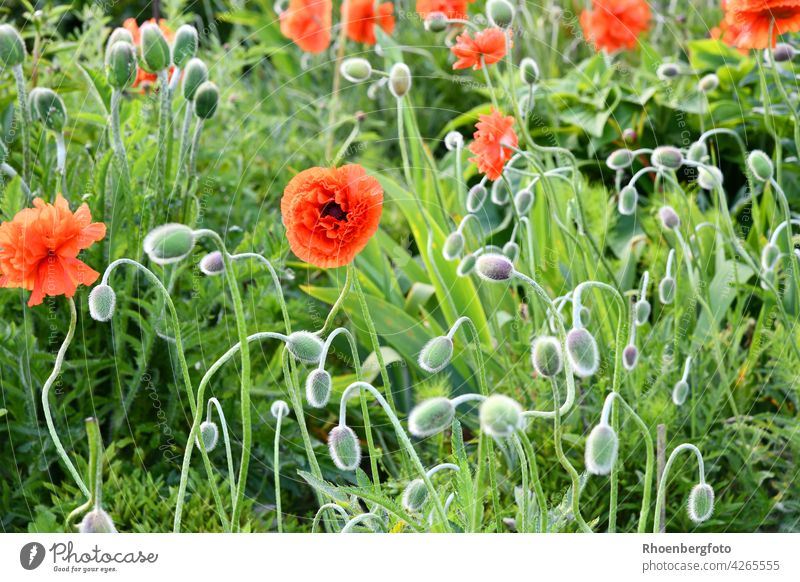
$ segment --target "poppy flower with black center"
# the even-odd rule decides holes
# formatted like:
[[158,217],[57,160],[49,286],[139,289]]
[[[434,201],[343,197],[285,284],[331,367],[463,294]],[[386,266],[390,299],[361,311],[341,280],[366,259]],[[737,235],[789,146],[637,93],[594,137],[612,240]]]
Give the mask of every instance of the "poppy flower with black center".
[[[738,48],[745,49],[753,48],[758,49],[774,47],[778,36],[790,33],[800,32],[800,0],[727,0],[723,8],[725,12],[725,20],[733,25],[737,34],[732,44]],[[772,23],[772,38],[770,38],[770,27]]]
[[286,187],[281,202],[282,217],[291,249],[300,259],[321,268],[339,267],[350,263],[359,252],[363,250],[377,230],[382,212],[383,190],[378,181],[367,174],[363,167],[353,164],[335,168],[315,167],[302,171],[292,179]]

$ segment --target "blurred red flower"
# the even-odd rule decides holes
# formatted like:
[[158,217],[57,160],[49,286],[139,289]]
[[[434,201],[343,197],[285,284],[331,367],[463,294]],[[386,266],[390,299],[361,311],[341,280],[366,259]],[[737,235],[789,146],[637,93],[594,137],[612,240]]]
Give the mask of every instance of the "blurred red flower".
[[518,144],[518,138],[513,128],[514,118],[510,116],[506,116],[493,108],[489,115],[480,115],[479,121],[476,125],[477,130],[474,135],[474,140],[468,149],[476,156],[469,159],[476,164],[480,172],[485,174],[490,180],[495,181],[500,178],[505,164],[513,155],[512,148],[516,148]]
[[649,6],[645,0],[592,0],[592,9],[582,11],[580,18],[580,22],[585,39],[594,45],[596,50],[604,50],[611,52],[623,49],[633,49],[636,45],[638,36],[648,28],[651,17],[651,12]]

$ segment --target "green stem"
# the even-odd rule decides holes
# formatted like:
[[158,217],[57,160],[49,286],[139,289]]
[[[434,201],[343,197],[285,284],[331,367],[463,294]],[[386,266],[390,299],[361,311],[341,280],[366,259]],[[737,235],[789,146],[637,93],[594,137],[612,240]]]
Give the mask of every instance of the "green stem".
[[23,158],[23,169],[22,173],[26,183],[30,185],[33,167],[32,162],[32,154],[30,144],[30,134],[31,118],[27,100],[27,94],[23,69],[21,64],[12,67],[17,87],[18,105],[21,115],[21,127]]
[[658,488],[657,495],[653,533],[660,533],[662,528],[661,515],[662,508],[665,504],[666,488],[671,468],[678,454],[684,450],[688,450],[695,454],[698,463],[699,483],[704,485],[705,477],[704,464],[702,454],[696,446],[688,443],[683,443],[675,448],[670,455],[665,465]]
[[283,415],[279,414],[276,420],[276,427],[274,440],[273,461],[273,466],[276,510],[277,528],[279,533],[283,532],[282,518],[281,501],[280,470],[279,464],[281,423]]
[[540,519],[539,531],[542,533],[547,533],[548,525],[548,507],[546,497],[544,493],[539,475],[535,452],[532,443],[527,435],[524,431],[520,430],[518,434],[528,458],[531,474],[531,479],[537,499],[539,507]]
[[158,79],[160,106],[159,116],[158,145],[156,163],[156,180],[155,189],[157,196],[161,196],[165,195],[164,188],[166,173],[168,129],[170,127],[169,82],[167,69],[158,72]]

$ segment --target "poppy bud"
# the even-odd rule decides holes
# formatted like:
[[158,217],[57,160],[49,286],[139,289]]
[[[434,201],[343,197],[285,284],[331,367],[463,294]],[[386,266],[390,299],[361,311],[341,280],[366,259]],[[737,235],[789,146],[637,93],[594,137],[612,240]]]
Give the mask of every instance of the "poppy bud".
[[207,119],[212,118],[216,111],[219,99],[219,91],[216,85],[210,81],[206,81],[197,87],[194,95],[193,102],[194,111],[198,118]]
[[767,243],[764,247],[761,254],[761,264],[765,271],[773,271],[780,257],[781,252],[778,246],[772,243]]
[[133,45],[124,41],[118,41],[108,49],[105,62],[106,68],[106,75],[109,85],[116,89],[123,90],[129,86],[136,79],[137,63],[136,51]]
[[707,147],[704,142],[694,142],[689,148],[687,154],[687,160],[694,162],[702,162],[708,155],[708,151]]
[[678,66],[672,63],[662,63],[657,69],[656,74],[659,79],[663,81],[669,81],[675,78],[680,75],[680,70]]
[[369,61],[363,58],[347,58],[342,63],[340,69],[342,76],[349,81],[354,83],[366,81],[372,76],[372,67]]
[[49,130],[60,133],[63,131],[67,118],[67,112],[63,101],[60,96],[51,89],[40,87],[36,87],[29,93],[29,105],[33,118],[41,121],[45,126]]
[[402,504],[405,509],[412,512],[419,511],[426,503],[428,496],[428,492],[425,484],[423,480],[418,478],[411,481],[406,487],[403,493],[402,500]]
[[471,187],[467,195],[466,205],[468,212],[473,213],[477,212],[483,205],[488,195],[487,189],[482,184],[478,184],[472,187]]
[[531,349],[531,358],[532,364],[539,375],[549,378],[557,375],[561,370],[563,366],[563,357],[560,343],[558,339],[552,336],[541,336],[534,339]]
[[223,257],[221,251],[214,251],[201,258],[198,266],[202,273],[208,276],[217,276],[223,274],[225,269]]
[[186,258],[193,248],[195,243],[195,236],[193,230],[185,225],[177,223],[169,223],[157,227],[148,233],[143,242],[144,251],[153,262],[160,265],[165,265],[178,262]]
[[174,39],[173,46],[172,62],[178,69],[183,69],[187,62],[196,55],[198,47],[198,34],[196,29],[193,25],[184,24],[177,29]]
[[505,243],[502,249],[502,253],[511,261],[514,262],[518,258],[520,250],[519,245],[513,241],[508,241],[510,242]]
[[663,227],[669,230],[680,227],[680,218],[674,209],[669,206],[664,206],[659,209],[658,215]]
[[620,214],[627,216],[633,215],[637,207],[638,199],[638,192],[634,186],[626,185],[620,190],[618,202],[618,210]]
[[572,328],[566,337],[566,351],[572,365],[574,374],[579,377],[584,378],[591,376],[596,372],[599,367],[600,358],[596,341],[594,337],[584,328]]
[[676,170],[680,168],[683,163],[683,154],[679,149],[673,146],[659,146],[652,151],[651,158],[652,165],[658,168]]
[[389,75],[389,87],[392,94],[398,99],[404,97],[410,90],[412,83],[412,77],[409,67],[403,63],[395,63],[390,70]]
[[463,277],[468,275],[474,270],[477,260],[474,254],[468,254],[462,258],[457,268],[457,272],[458,276]]
[[132,45],[135,45],[134,38],[130,31],[122,27],[118,27],[113,30],[108,39],[106,45],[106,56],[108,55],[108,51],[118,42],[126,42]]
[[634,314],[635,324],[639,326],[643,325],[649,318],[651,311],[651,304],[645,299],[641,299],[634,304]]
[[345,425],[338,425],[329,432],[328,439],[328,443],[331,457],[335,464],[340,470],[347,471],[353,471],[359,466],[361,458],[361,447],[358,439],[354,431],[349,427]]
[[639,354],[638,350],[636,346],[632,344],[625,346],[623,351],[622,356],[623,365],[627,371],[631,371],[634,369],[637,363]]
[[187,64],[183,72],[182,91],[184,98],[188,101],[193,100],[197,88],[208,79],[208,71],[207,67],[203,61],[197,58],[192,58]]
[[210,452],[214,450],[218,442],[219,432],[217,425],[211,421],[203,421],[200,426],[200,437],[207,452]]
[[667,305],[672,303],[674,299],[676,288],[676,283],[673,277],[668,276],[663,278],[659,285],[659,296],[661,303]]
[[495,394],[487,398],[480,404],[479,414],[481,429],[490,436],[497,437],[507,437],[512,435],[523,424],[522,408],[519,403],[508,397],[503,395]]
[[[773,57],[776,62],[786,62],[792,60],[796,55],[796,51],[790,44],[784,43],[778,43],[773,50]],[[765,52],[769,50],[770,49],[765,49]]]
[[23,39],[15,28],[8,24],[0,24],[0,70],[15,67],[23,63],[26,55],[26,48]]
[[448,365],[453,355],[453,343],[451,338],[447,336],[437,336],[427,342],[420,353],[418,359],[419,366],[428,373],[436,373],[440,371]]
[[79,533],[118,533],[109,514],[101,508],[96,508],[84,516],[79,527]]
[[534,194],[530,188],[524,188],[517,193],[514,198],[514,202],[518,215],[524,216],[528,214],[534,202]]
[[448,24],[448,17],[442,12],[432,12],[425,18],[424,25],[425,29],[435,33],[444,31]]
[[613,170],[620,170],[629,167],[635,159],[633,151],[624,148],[616,150],[609,155],[606,161],[608,167]]
[[488,253],[480,256],[476,262],[476,271],[481,279],[491,282],[502,282],[507,281],[513,276],[514,270],[513,263],[506,257],[500,254],[494,253]]
[[451,261],[458,257],[463,250],[465,242],[463,234],[458,229],[449,235],[446,239],[443,246],[443,255],[446,260]]
[[590,433],[586,440],[585,457],[585,464],[588,472],[595,475],[605,475],[610,473],[616,460],[618,451],[618,438],[612,427],[607,424],[597,424]]
[[712,487],[705,483],[699,483],[693,487],[688,498],[687,511],[689,518],[696,523],[701,523],[710,518],[714,510],[715,493]]
[[285,417],[289,414],[289,408],[286,402],[280,399],[273,402],[270,408],[270,412],[273,417],[277,419],[281,419]]
[[164,35],[157,24],[150,22],[145,22],[140,29],[141,55],[143,68],[150,73],[157,73],[164,70],[169,66],[171,61],[170,48]]
[[486,10],[488,18],[491,24],[497,27],[504,28],[508,28],[514,20],[515,12],[514,6],[507,0],[489,0],[486,6]]
[[698,84],[698,88],[701,92],[706,93],[713,91],[718,88],[720,82],[719,77],[715,74],[711,73],[701,78]]
[[705,190],[710,191],[722,186],[723,180],[723,174],[717,167],[711,166],[704,166],[699,168],[698,169],[697,182],[700,187]]
[[315,335],[306,331],[295,331],[288,336],[287,347],[295,358],[300,361],[307,364],[319,364],[320,358],[324,348],[323,342]]
[[448,151],[454,151],[463,147],[464,142],[463,137],[458,131],[452,131],[448,132],[444,139],[445,145]]
[[520,63],[520,76],[523,84],[530,85],[536,84],[540,78],[540,70],[537,62],[532,57],[524,57]]
[[772,178],[774,171],[774,167],[771,159],[763,151],[757,150],[753,150],[749,155],[747,159],[747,165],[750,171],[758,181],[763,182],[770,180]]
[[332,379],[330,374],[324,369],[315,369],[308,375],[305,386],[306,390],[306,399],[310,406],[316,408],[321,408],[327,405],[332,391]]
[[684,380],[679,380],[675,385],[672,392],[672,400],[675,405],[680,406],[684,404],[687,398],[690,388],[688,382]]
[[449,428],[455,416],[455,408],[450,399],[443,397],[435,397],[424,401],[415,406],[410,413],[408,419],[408,425],[409,431],[414,437],[423,438],[437,434]]
[[626,128],[622,134],[622,139],[627,143],[633,143],[637,141],[638,135],[636,131],[632,128]]
[[115,310],[116,298],[115,292],[110,286],[103,284],[99,284],[93,288],[89,295],[88,301],[90,314],[95,321],[106,322],[112,318]]

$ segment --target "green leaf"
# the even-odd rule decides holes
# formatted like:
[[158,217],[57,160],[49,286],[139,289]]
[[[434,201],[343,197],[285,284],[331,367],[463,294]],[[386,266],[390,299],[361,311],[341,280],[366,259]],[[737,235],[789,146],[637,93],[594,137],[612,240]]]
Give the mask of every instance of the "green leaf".
[[715,71],[719,68],[729,64],[736,65],[746,58],[735,49],[716,39],[699,39],[690,41],[687,43],[689,54],[689,64],[693,69],[701,71]]

